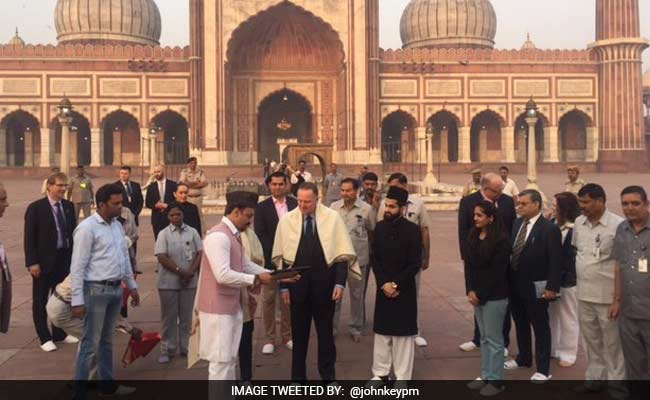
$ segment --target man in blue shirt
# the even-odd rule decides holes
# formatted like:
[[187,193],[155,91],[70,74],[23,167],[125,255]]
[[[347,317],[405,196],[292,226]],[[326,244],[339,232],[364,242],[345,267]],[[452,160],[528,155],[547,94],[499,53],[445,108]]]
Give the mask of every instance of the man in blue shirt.
[[122,302],[123,292],[121,284],[123,279],[131,291],[132,305],[137,306],[140,300],[130,263],[124,232],[121,223],[115,218],[120,217],[123,199],[121,186],[110,184],[100,188],[96,195],[97,213],[86,219],[76,228],[74,234],[75,246],[73,250],[71,266],[72,290],[72,315],[78,318],[84,318],[84,332],[77,357],[75,377],[75,399],[85,399],[86,385],[93,362],[97,363],[100,392],[111,395],[123,395],[132,393],[136,389],[114,384],[113,376],[113,335]]

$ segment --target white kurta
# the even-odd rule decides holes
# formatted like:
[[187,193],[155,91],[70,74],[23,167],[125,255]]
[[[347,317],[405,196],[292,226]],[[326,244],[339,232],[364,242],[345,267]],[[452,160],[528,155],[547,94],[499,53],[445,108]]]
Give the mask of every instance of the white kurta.
[[[199,312],[201,344],[199,348],[200,358],[210,361],[209,374],[209,380],[236,380],[235,371],[243,321],[241,308],[235,315],[222,315]],[[231,245],[230,238],[222,232],[215,232],[205,237],[204,248],[204,255],[208,258],[211,269],[218,283],[224,285],[238,288],[252,286],[256,275],[268,271],[252,262],[244,254],[244,272],[238,272],[231,269],[230,262],[230,255]],[[236,236],[240,233],[228,218],[224,217],[223,221]]]

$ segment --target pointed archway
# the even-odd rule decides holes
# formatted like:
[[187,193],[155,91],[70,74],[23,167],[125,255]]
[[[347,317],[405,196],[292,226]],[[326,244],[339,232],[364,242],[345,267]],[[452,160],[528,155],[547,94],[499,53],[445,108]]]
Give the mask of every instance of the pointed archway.
[[397,110],[385,117],[382,122],[381,139],[382,137],[382,162],[387,163],[403,163],[408,161],[408,155],[415,152],[415,129],[418,123],[411,114],[401,110]]
[[559,119],[559,125],[560,161],[567,162],[586,161],[588,158],[588,139],[590,135],[590,130],[593,130],[593,121],[586,113],[576,109],[566,113]]
[[476,115],[472,121],[470,136],[470,157],[472,162],[499,162],[503,159],[501,141],[502,128],[506,123],[499,114],[491,110],[485,110]]
[[[91,162],[91,133],[89,120],[83,115],[73,110],[71,114],[72,120],[70,127],[70,132],[71,138],[70,142],[71,148],[71,165],[83,165],[88,166]],[[50,121],[50,128],[54,133],[54,152],[59,158],[61,153],[61,140],[62,128],[57,117]]]
[[278,140],[295,140],[299,144],[310,144],[314,142],[313,110],[311,105],[307,99],[295,91],[284,89],[267,96],[258,106],[258,162],[263,163],[266,159],[280,161],[282,157],[279,153]]
[[[324,20],[290,1],[283,1],[269,7],[252,16],[234,30],[228,42],[225,72],[226,101],[225,126],[228,131],[224,141],[226,149],[241,153],[257,153],[258,162],[278,158],[275,127],[282,121],[282,115],[273,114],[273,103],[278,109],[283,103],[277,101],[286,95],[296,101],[290,111],[300,115],[295,121],[287,121],[293,126],[286,131],[302,129],[301,133],[285,133],[290,136],[299,136],[312,142],[336,144],[338,150],[346,150],[349,144],[346,138],[348,127],[347,80],[344,46],[338,33]],[[279,90],[270,96],[269,91]],[[309,99],[306,103],[301,97]],[[307,102],[310,108],[307,113]]]
[[138,120],[131,114],[123,110],[116,110],[105,117],[101,123],[104,142],[104,161],[106,165],[111,165],[118,166],[123,164],[132,165],[140,165],[141,159],[140,149],[141,147],[140,128]]
[[458,161],[458,130],[460,122],[457,116],[447,110],[443,110],[436,113],[429,118],[428,124],[433,130],[433,135],[432,148],[434,157],[434,161],[444,163]]
[[0,123],[0,144],[5,145],[0,147],[2,154],[0,154],[0,166],[20,167],[38,165],[40,161],[40,145],[41,137],[39,121],[35,116],[24,110],[17,110],[4,117]]
[[165,110],[153,117],[150,125],[161,131],[162,135],[159,134],[157,154],[166,165],[176,165],[185,164],[189,156],[189,133],[187,120],[180,114],[172,110]]

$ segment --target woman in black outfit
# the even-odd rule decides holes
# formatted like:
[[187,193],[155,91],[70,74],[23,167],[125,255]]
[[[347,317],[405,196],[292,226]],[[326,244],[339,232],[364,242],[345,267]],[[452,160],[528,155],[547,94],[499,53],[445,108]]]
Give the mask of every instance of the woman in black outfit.
[[556,217],[554,221],[561,229],[563,244],[563,266],[561,276],[561,296],[558,300],[551,303],[549,307],[549,316],[552,335],[552,345],[551,356],[557,359],[559,367],[572,367],[576,361],[579,341],[578,306],[576,290],[576,251],[572,244],[572,238],[574,221],[580,214],[580,209],[577,198],[573,193],[565,192],[555,195],[553,204]]
[[474,214],[475,227],[469,233],[469,253],[466,259],[468,267],[468,300],[475,308],[476,319],[481,333],[481,347],[482,365],[481,376],[467,385],[471,390],[479,390],[483,396],[493,396],[503,391],[504,345],[502,329],[508,303],[507,271],[511,249],[510,240],[503,230],[501,221],[496,208],[493,203],[483,200],[475,207]]

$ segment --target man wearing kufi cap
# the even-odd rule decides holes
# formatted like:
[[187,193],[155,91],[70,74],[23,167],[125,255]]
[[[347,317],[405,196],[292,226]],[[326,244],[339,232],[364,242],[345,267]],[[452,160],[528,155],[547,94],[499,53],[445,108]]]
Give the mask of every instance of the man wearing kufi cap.
[[415,342],[415,338],[418,333],[417,318],[417,301],[415,277],[422,265],[421,229],[403,216],[409,197],[408,190],[392,185],[388,191],[384,204],[384,219],[376,225],[373,245],[374,263],[372,267],[376,279],[377,287],[374,318],[374,330],[375,334],[372,372],[374,381],[387,380],[392,366],[397,380],[408,381],[412,376]]
[[[254,263],[246,256],[242,243],[241,234],[251,225],[258,199],[258,194],[240,191],[228,193],[226,209],[222,221],[208,232],[204,240],[204,257],[202,258],[198,289],[195,304],[195,314],[198,310],[199,330],[193,330],[188,361],[192,365],[192,359],[197,357],[209,361],[209,380],[235,380],[237,359],[243,324],[242,295],[241,288],[270,283],[274,279],[268,270]],[[200,336],[200,343],[196,343]]]

